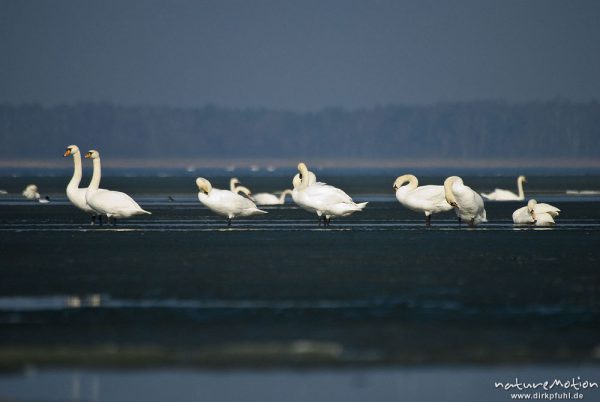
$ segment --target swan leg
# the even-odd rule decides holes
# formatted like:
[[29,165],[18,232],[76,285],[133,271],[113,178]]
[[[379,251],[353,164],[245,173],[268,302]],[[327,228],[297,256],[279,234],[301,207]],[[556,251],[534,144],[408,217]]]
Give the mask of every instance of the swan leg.
[[231,225],[231,218],[228,218],[227,225],[229,228]]
[[460,227],[462,223],[462,220],[459,216],[458,219],[458,223],[459,227]]
[[473,218],[469,223],[469,227],[475,227],[475,218]]
[[113,226],[116,226],[117,220],[114,216],[113,219]]
[[425,218],[426,224],[427,227],[431,226],[431,215],[426,215],[426,220]]
[[102,215],[98,215],[97,218],[98,216],[99,225],[102,226],[103,224],[103,220]]
[[96,216],[97,215],[92,215],[91,220],[91,225],[94,225],[95,224]]

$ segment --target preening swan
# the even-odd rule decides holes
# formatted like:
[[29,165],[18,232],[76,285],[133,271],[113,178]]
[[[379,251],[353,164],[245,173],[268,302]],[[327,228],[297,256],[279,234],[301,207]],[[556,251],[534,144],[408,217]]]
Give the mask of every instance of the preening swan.
[[481,193],[482,196],[488,200],[503,201],[524,200],[525,196],[524,194],[523,183],[526,183],[527,181],[525,176],[522,175],[517,178],[517,182],[518,194],[513,193],[512,191],[501,189],[496,188],[493,192],[487,194]]
[[234,192],[227,190],[214,189],[209,181],[200,177],[196,179],[196,184],[199,190],[198,197],[199,201],[215,213],[224,216],[228,218],[228,226],[231,226],[231,220],[239,216],[249,216],[259,214],[265,214],[268,212],[258,209],[252,201]]
[[30,184],[26,186],[27,187],[23,190],[22,195],[26,198],[32,200],[39,200],[40,198],[40,194],[39,194],[37,185],[33,184]]
[[93,173],[91,181],[86,193],[86,202],[92,209],[106,215],[110,219],[112,216],[115,226],[117,218],[127,218],[135,215],[144,214],[152,214],[144,210],[127,194],[120,192],[107,190],[103,191],[99,191],[99,186],[101,178],[101,165],[99,152],[95,150],[90,150],[85,156],[85,158],[91,158],[93,162]]
[[34,184],[28,184],[22,193],[23,196],[28,199],[37,201],[40,203],[47,203],[51,200],[50,199],[47,195],[43,198],[42,199],[38,191],[38,187]]
[[550,226],[556,224],[553,218],[559,215],[560,209],[548,204],[543,203],[539,203],[539,205],[535,199],[530,199],[527,205],[514,211],[512,216],[514,224],[526,224],[538,226]]
[[[94,224],[97,216],[100,224],[102,224],[102,215],[93,209],[87,204],[86,197],[87,188],[79,188],[82,176],[82,165],[80,149],[75,145],[69,145],[66,149],[66,151],[63,156],[66,157],[71,155],[74,163],[74,171],[71,179],[67,186],[66,191],[67,197],[72,204],[81,210],[91,215],[91,223]],[[105,191],[104,189],[100,189],[97,191]]]
[[299,173],[300,183],[295,183],[294,193],[296,191],[296,196],[294,200],[298,199],[297,203],[305,209],[313,209],[319,217],[324,215],[324,222],[326,226],[329,225],[331,217],[346,216],[350,215],[365,208],[368,203],[361,203],[357,204],[342,190],[333,186],[318,182],[312,183],[312,179],[307,167],[304,163],[299,163],[298,167]]
[[440,185],[434,185],[418,186],[418,179],[413,175],[407,174],[398,177],[393,184],[393,188],[396,192],[396,199],[405,207],[416,212],[424,212],[426,219],[426,225],[430,227],[432,214],[451,210],[453,207],[446,201],[444,187]]
[[279,197],[273,194],[269,193],[262,193],[254,194],[252,198],[253,198],[257,205],[280,205],[285,203],[285,195],[291,195],[293,190],[287,189],[281,193]]
[[471,227],[482,222],[487,222],[483,199],[480,195],[464,184],[462,179],[457,176],[449,176],[444,183],[445,197],[447,202],[454,207],[459,220],[465,220]]

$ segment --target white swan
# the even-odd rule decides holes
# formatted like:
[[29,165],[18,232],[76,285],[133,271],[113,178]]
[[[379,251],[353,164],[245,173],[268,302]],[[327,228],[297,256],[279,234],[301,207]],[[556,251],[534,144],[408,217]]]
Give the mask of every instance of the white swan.
[[23,190],[22,195],[26,198],[32,200],[38,201],[40,203],[46,203],[50,202],[50,197],[46,196],[42,199],[38,191],[38,187],[34,184],[30,184],[26,186],[27,187]]
[[293,190],[287,189],[281,193],[279,197],[273,194],[269,193],[258,193],[253,195],[253,198],[257,205],[280,205],[285,203],[285,198],[287,194],[291,195]]
[[93,173],[91,181],[86,193],[86,202],[92,209],[106,215],[109,219],[113,217],[113,225],[116,225],[117,218],[127,218],[135,215],[146,214],[152,214],[144,210],[127,194],[120,192],[107,190],[103,191],[99,191],[99,186],[101,178],[101,165],[99,152],[95,150],[90,150],[85,156],[85,158],[91,158],[93,162]]
[[448,203],[454,207],[460,223],[461,220],[467,221],[470,227],[482,222],[487,222],[486,213],[483,200],[481,196],[463,183],[463,180],[457,176],[449,176],[444,182],[445,196]]
[[482,196],[488,200],[503,201],[524,200],[525,198],[523,184],[527,182],[526,177],[521,174],[517,179],[518,194],[508,190],[500,189],[496,188],[493,192],[485,194],[486,193],[481,193]]
[[[67,197],[72,204],[81,210],[91,215],[91,223],[94,224],[97,216],[101,225],[103,216],[93,209],[87,204],[86,197],[87,188],[79,188],[82,176],[82,165],[80,149],[75,145],[69,145],[66,149],[63,157],[72,156],[74,164],[74,170],[73,175],[67,186],[66,191]],[[102,188],[97,191],[107,191]]]
[[393,184],[393,188],[396,192],[396,199],[405,207],[416,212],[424,212],[426,219],[426,225],[430,227],[432,214],[451,210],[453,208],[446,200],[444,186],[438,185],[434,185],[418,186],[418,179],[413,175],[407,174],[398,177]]
[[259,214],[265,214],[268,212],[258,209],[252,201],[234,192],[227,190],[214,189],[209,181],[200,177],[196,179],[196,184],[199,190],[198,197],[199,201],[215,213],[224,216],[228,218],[228,226],[231,226],[231,220],[239,216],[249,216]]
[[368,203],[367,202],[356,204],[349,195],[339,188],[319,182],[312,183],[311,175],[304,163],[299,163],[298,168],[299,172],[300,184],[297,184],[294,190],[299,201],[299,205],[314,209],[319,217],[324,215],[324,222],[326,226],[329,225],[331,217],[338,217],[351,215],[352,213],[363,210]]
[[512,216],[514,224],[528,224],[538,226],[550,226],[556,224],[553,218],[559,215],[560,209],[548,204],[543,203],[539,203],[539,205],[535,199],[530,199],[527,205],[514,211]]
[[27,187],[23,190],[22,195],[26,198],[32,200],[39,200],[40,198],[40,194],[39,194],[37,185],[33,184],[30,184],[26,186]]

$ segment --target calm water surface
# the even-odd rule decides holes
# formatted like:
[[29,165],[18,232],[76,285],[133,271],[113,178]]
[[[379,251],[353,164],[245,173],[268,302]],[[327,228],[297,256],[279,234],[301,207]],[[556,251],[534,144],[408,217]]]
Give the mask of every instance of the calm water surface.
[[[472,390],[487,400],[507,400],[489,381],[527,367],[536,375],[579,375],[578,366],[597,380],[600,351],[600,196],[566,194],[566,190],[600,190],[598,177],[529,177],[526,193],[542,202],[550,202],[562,210],[555,228],[543,229],[514,227],[510,214],[525,202],[486,203],[488,223],[475,228],[459,227],[452,212],[434,216],[432,228],[425,228],[423,216],[404,209],[395,201],[391,187],[394,176],[333,177],[323,179],[348,191],[356,201],[370,201],[364,212],[333,221],[329,229],[318,228],[316,218],[292,204],[267,208],[269,215],[236,220],[231,228],[198,203],[192,177],[108,177],[102,185],[127,192],[154,215],[123,220],[116,226],[89,226],[88,218],[69,204],[62,192],[68,177],[3,177],[0,186],[9,192],[0,198],[0,367],[13,373],[0,376],[0,397],[41,400],[32,389],[47,389],[48,400],[127,400],[128,384],[164,382],[176,400],[201,400],[197,393],[212,386],[209,400],[239,400],[233,393],[249,388],[248,400],[279,400],[277,383],[285,384],[281,391],[298,389],[302,383],[313,384],[309,393],[294,392],[298,400],[365,400],[358,395],[386,395],[378,400],[398,400],[397,395],[423,395],[439,400],[456,400],[453,388],[419,386],[442,380],[449,387]],[[464,181],[479,191],[515,187],[514,178],[474,177]],[[254,177],[241,181],[255,192],[285,188],[288,177]],[[48,205],[25,201],[17,193],[31,181],[53,200]],[[444,177],[422,177],[421,184],[441,183]],[[121,380],[122,395],[116,396],[107,391]],[[214,179],[215,187],[227,187],[227,177]],[[269,399],[258,389],[273,389]],[[151,386],[144,400],[152,400]],[[330,387],[332,394],[316,392]],[[257,388],[243,384],[264,384]]]

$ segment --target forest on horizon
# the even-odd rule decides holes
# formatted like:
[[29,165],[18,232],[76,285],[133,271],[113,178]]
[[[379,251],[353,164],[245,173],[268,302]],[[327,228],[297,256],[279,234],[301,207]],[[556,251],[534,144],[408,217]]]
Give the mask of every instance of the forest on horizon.
[[356,110],[332,108],[310,113],[263,109],[234,109],[211,106],[199,108],[179,108],[148,106],[121,106],[108,103],[79,103],[71,105],[45,106],[35,103],[18,105],[0,104],[0,156],[7,158],[38,158],[53,157],[71,143],[96,148],[117,157],[151,158],[190,157],[234,158],[301,157],[387,159],[399,157],[454,158],[594,158],[600,156],[600,105],[599,101],[581,102],[555,100],[513,104],[500,101],[481,101],[437,104],[429,106],[392,105]]

